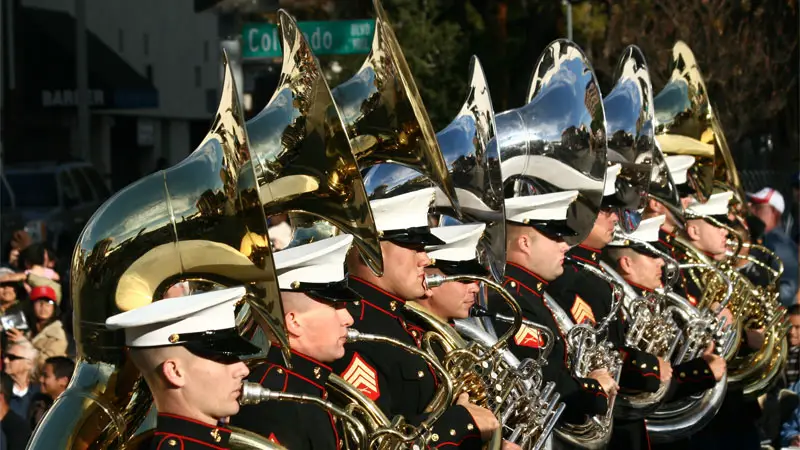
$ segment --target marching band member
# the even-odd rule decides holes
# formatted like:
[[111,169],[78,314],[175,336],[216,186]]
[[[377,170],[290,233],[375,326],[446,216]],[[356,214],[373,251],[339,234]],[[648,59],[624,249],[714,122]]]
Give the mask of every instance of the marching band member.
[[[608,282],[581,268],[575,261],[567,261],[564,265],[563,273],[546,289],[577,324],[587,322],[594,324],[611,313],[612,288]],[[620,352],[623,362],[619,383],[620,387],[631,391],[644,392],[656,392],[662,383],[668,383],[673,375],[670,363],[653,355],[625,345],[625,326],[620,313],[609,327],[609,339]],[[600,212],[587,238],[569,252],[571,257],[602,271],[600,264],[601,252],[612,240],[619,219],[614,209],[631,203],[630,199],[622,198],[616,187],[616,179],[621,167],[618,163],[607,168],[603,200]],[[650,447],[645,424],[643,419],[627,420],[616,417],[609,447],[637,449]]]
[[[352,242],[352,235],[342,235],[276,252],[274,257],[291,354],[291,369],[285,366],[281,350],[274,342],[270,348],[265,363],[254,368],[248,379],[274,391],[308,395],[324,399],[327,395],[326,386],[328,377],[332,372],[329,364],[343,356],[347,329],[354,321],[345,304],[359,300],[358,294],[348,288],[344,267],[345,258]],[[232,424],[260,434],[292,450],[313,449],[342,449],[344,445],[330,413],[315,405],[281,401],[242,406],[240,413],[231,419]]]
[[[665,219],[663,215],[642,221],[636,231],[629,233],[622,232],[606,247],[606,254],[616,270],[641,297],[662,287],[662,271],[664,260],[636,241],[654,243],[658,241],[660,226]],[[722,378],[726,369],[725,359],[713,353],[710,347],[702,357],[687,362],[674,367],[671,391],[673,397],[685,397],[696,394],[711,388]]]
[[[550,282],[562,274],[564,255],[568,248],[562,236],[575,234],[566,224],[567,210],[578,195],[578,191],[564,191],[555,193],[510,198],[505,200],[507,223],[506,231],[507,247],[507,261],[503,286],[518,300],[524,318],[546,326],[554,331],[555,340],[547,364],[541,369],[544,381],[554,381],[561,400],[566,406],[560,420],[570,423],[582,423],[587,416],[603,415],[607,412],[609,396],[615,396],[618,388],[614,379],[606,369],[593,370],[586,378],[575,378],[567,365],[567,350],[564,336],[558,332],[559,328],[552,312],[542,299],[543,292]],[[517,358],[537,358],[544,343],[538,332],[523,326],[509,344],[509,348]],[[489,311],[507,314],[500,301],[489,301]],[[507,330],[508,324],[494,320],[492,324],[499,334]]]
[[[426,273],[446,276],[462,274],[489,277],[489,271],[477,261],[477,247],[486,224],[471,224],[432,228],[430,232],[442,240],[444,244],[425,247],[432,264],[424,269]],[[427,290],[423,296],[414,301],[444,321],[449,323],[456,319],[465,319],[469,317],[471,308],[475,303],[478,290],[478,282],[447,282],[439,286]]]
[[[381,250],[386,263],[383,276],[377,277],[354,250],[347,256],[347,266],[350,276],[347,284],[361,296],[361,300],[347,305],[354,319],[354,328],[362,332],[384,335],[417,347],[423,331],[408,324],[404,310],[406,301],[420,298],[426,293],[424,268],[431,263],[424,250],[426,245],[443,244],[441,240],[430,233],[428,225],[428,210],[434,195],[434,188],[425,188],[417,191],[370,201],[377,228],[381,234]],[[402,414],[410,424],[418,424],[427,416],[425,409],[433,398],[437,382],[429,366],[420,358],[395,347],[366,342],[348,343],[346,356],[332,364],[334,371],[374,401],[390,417]],[[427,445],[433,448],[480,448],[484,439],[488,439],[499,426],[497,418],[488,410],[469,403],[467,394],[462,394],[455,405],[451,406],[435,423]]]
[[234,306],[246,293],[244,286],[159,301],[109,317],[105,326],[111,330],[124,329],[126,342],[131,360],[141,372],[151,392],[158,414],[157,425],[150,449],[229,449],[230,430],[217,424],[223,419],[235,415],[238,411],[243,379],[250,373],[242,358],[257,353],[261,350],[239,336],[235,324]]

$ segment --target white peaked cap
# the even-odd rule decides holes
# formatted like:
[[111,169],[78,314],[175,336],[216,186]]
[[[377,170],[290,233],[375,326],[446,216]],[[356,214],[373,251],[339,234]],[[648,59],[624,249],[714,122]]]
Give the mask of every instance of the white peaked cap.
[[175,344],[181,334],[230,329],[235,327],[235,304],[245,296],[246,288],[238,287],[160,300],[138,308],[109,317],[105,323],[107,328],[111,330],[125,329],[126,345],[130,347],[151,347]]
[[381,231],[392,230],[401,230],[419,227],[428,227],[428,212],[436,190],[431,187],[383,199],[370,200],[370,204],[377,229]]
[[695,163],[695,158],[690,155],[669,155],[665,157],[665,161],[669,170],[675,185],[679,185],[687,183],[687,176],[689,168]]
[[508,221],[524,223],[529,220],[541,221],[548,220],[565,220],[567,215],[568,208],[579,195],[579,191],[572,190],[553,193],[525,196],[505,199],[506,216]]
[[469,261],[477,258],[477,247],[486,225],[482,223],[472,223],[474,224],[458,225],[431,228],[431,233],[446,243],[442,245],[426,246],[426,252],[431,259],[435,259],[449,261]]
[[686,213],[701,216],[708,216],[727,215],[729,202],[733,195],[733,191],[725,191],[711,195],[706,203],[700,203],[695,199],[686,207]]
[[278,277],[279,288],[285,290],[294,289],[291,285],[295,282],[304,283],[329,283],[342,281],[345,277],[345,259],[354,237],[348,234],[344,234],[333,237],[287,249],[274,254],[274,261]]
[[614,164],[608,167],[607,167],[604,187],[603,196],[607,196],[615,194],[616,190],[616,180],[623,167],[619,164]]
[[615,239],[608,245],[617,246],[627,246],[626,240],[634,240],[642,242],[657,242],[659,239],[659,230],[665,221],[666,215],[659,215],[641,221],[639,225],[635,231],[628,233],[621,229],[617,229],[615,232]]

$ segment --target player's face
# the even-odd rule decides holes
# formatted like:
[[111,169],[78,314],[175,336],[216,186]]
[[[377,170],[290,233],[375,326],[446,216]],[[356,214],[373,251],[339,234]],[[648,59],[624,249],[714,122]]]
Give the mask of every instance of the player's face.
[[250,372],[244,362],[232,360],[215,360],[198,357],[188,358],[186,370],[187,381],[183,388],[187,401],[192,403],[203,414],[218,420],[223,418],[232,416],[238,413],[243,380]]

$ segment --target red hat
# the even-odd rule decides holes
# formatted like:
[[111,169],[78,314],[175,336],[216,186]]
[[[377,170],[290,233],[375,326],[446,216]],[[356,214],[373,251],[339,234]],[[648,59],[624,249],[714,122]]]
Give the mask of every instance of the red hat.
[[29,296],[32,301],[34,301],[45,298],[52,301],[58,304],[56,292],[52,287],[48,286],[38,286],[31,289]]

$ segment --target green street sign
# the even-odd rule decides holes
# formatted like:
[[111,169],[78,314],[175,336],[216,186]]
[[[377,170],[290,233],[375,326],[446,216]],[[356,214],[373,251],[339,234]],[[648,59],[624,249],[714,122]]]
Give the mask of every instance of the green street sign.
[[[375,22],[372,18],[365,20],[335,21],[312,21],[298,22],[298,26],[310,45],[314,53],[318,55],[345,54],[364,54],[369,52],[375,27]],[[282,56],[280,38],[276,24],[266,23],[248,23],[243,26],[242,33],[242,54],[244,59],[275,58]]]

